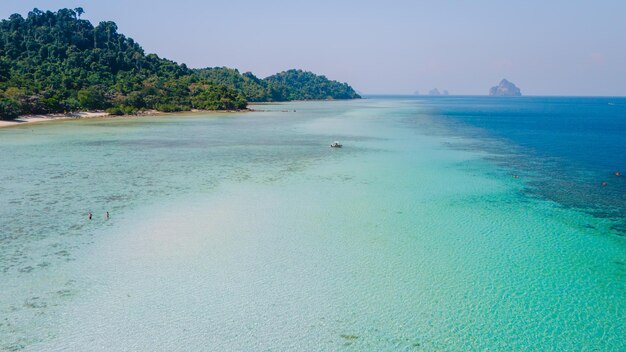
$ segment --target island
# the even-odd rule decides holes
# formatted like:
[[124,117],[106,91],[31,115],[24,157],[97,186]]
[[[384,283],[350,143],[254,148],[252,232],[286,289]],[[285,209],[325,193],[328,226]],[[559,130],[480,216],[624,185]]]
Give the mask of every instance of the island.
[[498,86],[492,87],[489,92],[489,96],[506,96],[510,97],[517,96],[522,96],[520,89],[514,84],[506,79],[502,79]]
[[435,89],[431,89],[428,94],[431,96],[448,96],[449,94],[448,90],[444,89],[441,91],[438,90],[438,88],[433,88]]
[[330,80],[324,76],[301,70],[291,69],[262,79],[249,72],[241,73],[236,69],[222,67],[194,69],[153,54],[145,54],[143,48],[131,38],[119,33],[117,25],[109,20],[94,26],[87,20],[80,18],[84,11],[81,7],[73,9],[61,9],[55,12],[35,9],[24,18],[18,13],[0,22],[0,119],[10,120],[25,114],[46,114],[101,110],[117,115],[130,114],[152,110],[167,112],[198,110],[238,110],[247,108],[248,102],[266,102],[300,100],[357,99],[361,97],[348,84]]
[[441,95],[440,91],[436,88],[432,89],[431,89],[428,94],[431,96],[439,96]]

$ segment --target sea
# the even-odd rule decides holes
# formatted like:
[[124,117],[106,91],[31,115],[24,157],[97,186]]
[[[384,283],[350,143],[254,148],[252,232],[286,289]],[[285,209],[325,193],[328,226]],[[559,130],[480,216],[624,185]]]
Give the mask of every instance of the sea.
[[[233,113],[186,113],[147,117],[82,119],[21,125],[0,130],[0,351],[626,351],[626,97],[470,97],[369,96],[361,100],[276,103],[251,106],[257,111]],[[337,140],[343,148],[328,147]]]

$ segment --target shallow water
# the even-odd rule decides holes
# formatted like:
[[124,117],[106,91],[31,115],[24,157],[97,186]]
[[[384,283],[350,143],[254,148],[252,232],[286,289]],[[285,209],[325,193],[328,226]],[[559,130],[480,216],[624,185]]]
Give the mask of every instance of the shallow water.
[[[470,123],[455,124],[431,105],[444,103],[406,99],[370,99],[361,101],[296,103],[262,106],[271,112],[239,114],[187,115],[129,120],[105,119],[57,122],[0,130],[2,192],[0,211],[0,276],[3,288],[0,298],[0,347],[9,350],[238,350],[599,350],[624,350],[626,249],[614,216],[599,216],[542,194],[534,181],[546,177],[544,168],[530,168],[519,180],[511,177],[520,161],[537,157],[529,146],[498,135],[498,130]],[[334,139],[346,146],[338,150],[326,147]],[[87,211],[95,212],[94,221],[86,220]],[[112,213],[109,222],[102,218],[106,210]],[[603,204],[587,204],[596,210]]]

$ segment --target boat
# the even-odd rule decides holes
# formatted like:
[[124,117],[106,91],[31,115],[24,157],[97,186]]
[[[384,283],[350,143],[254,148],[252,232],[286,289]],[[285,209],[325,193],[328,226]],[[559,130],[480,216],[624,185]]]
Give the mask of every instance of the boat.
[[342,147],[342,143],[341,145],[338,141],[333,142],[330,146],[332,148],[340,148]]

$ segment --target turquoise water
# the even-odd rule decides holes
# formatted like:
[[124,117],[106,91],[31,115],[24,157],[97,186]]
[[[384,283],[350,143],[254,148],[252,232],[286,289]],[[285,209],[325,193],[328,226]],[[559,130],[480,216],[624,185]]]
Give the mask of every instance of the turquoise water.
[[[447,135],[460,133],[477,142],[466,148],[485,150],[489,152],[493,161],[508,168],[523,177],[530,193],[555,201],[562,205],[587,210],[597,216],[610,218],[614,221],[613,230],[622,236],[626,236],[626,176],[616,176],[616,172],[623,173],[626,164],[626,97],[532,97],[495,99],[488,97],[443,97],[439,98],[411,97],[417,103],[438,119],[438,132]],[[422,116],[418,116],[409,123],[424,125]]]
[[[511,178],[517,164],[505,160],[529,160],[528,146],[481,126],[453,124],[432,102],[407,99],[372,99],[342,102],[308,102],[262,106],[268,112],[53,122],[0,130],[0,192],[0,318],[0,349],[38,351],[79,350],[125,351],[180,350],[326,350],[369,351],[392,350],[586,350],[619,351],[625,349],[626,247],[613,216],[601,216],[544,195],[534,183],[545,170],[532,167],[518,179]],[[327,148],[336,139],[345,144],[343,149]]]

